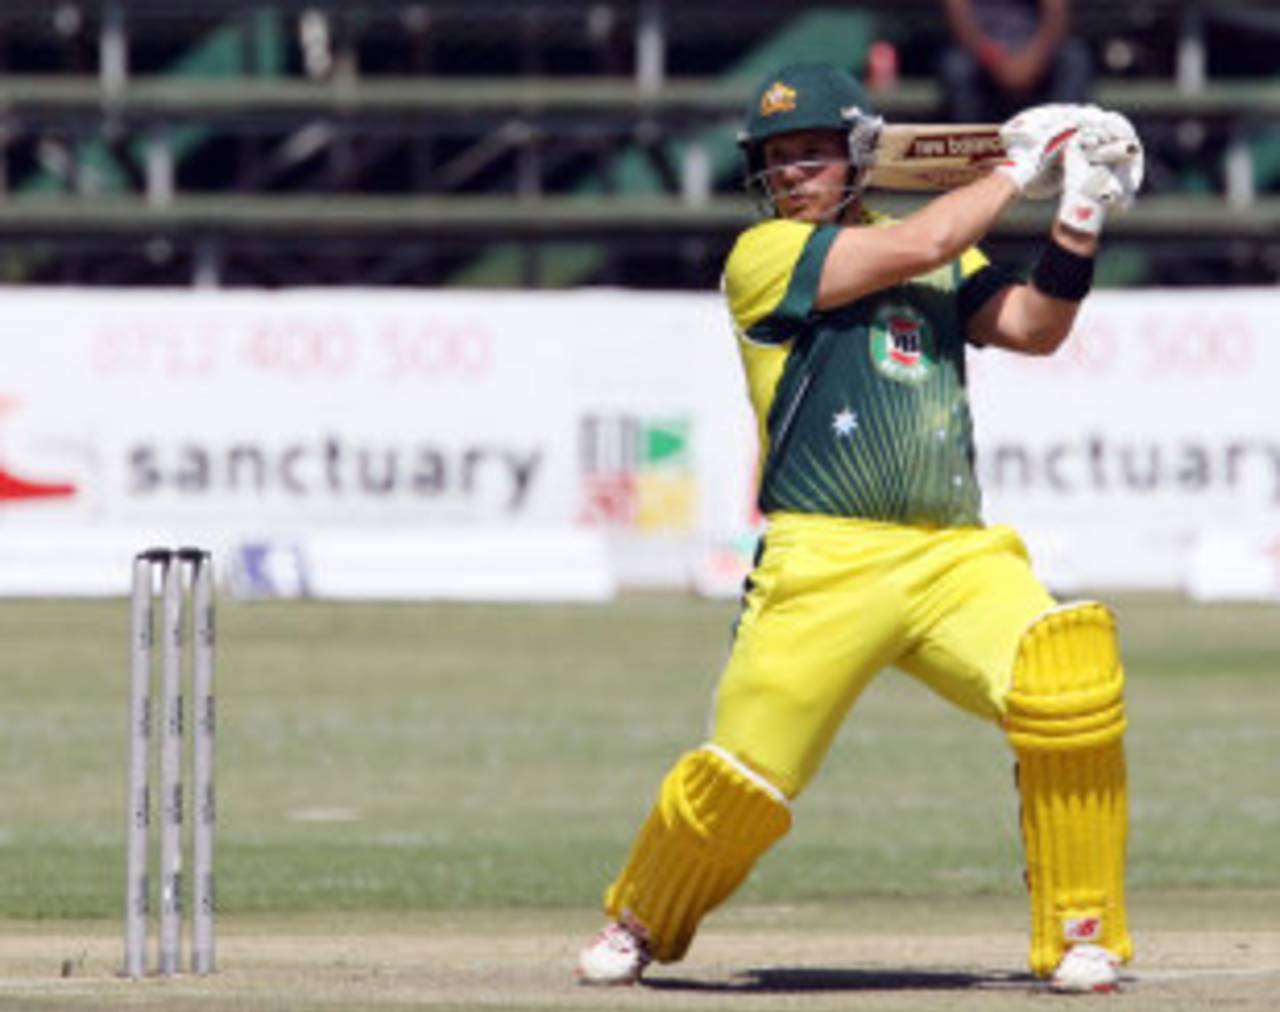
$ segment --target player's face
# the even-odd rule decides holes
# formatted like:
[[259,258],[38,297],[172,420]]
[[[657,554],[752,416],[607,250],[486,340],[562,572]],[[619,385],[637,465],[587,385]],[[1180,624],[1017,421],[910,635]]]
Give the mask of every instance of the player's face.
[[848,197],[847,183],[849,171],[845,134],[832,130],[805,130],[780,135],[766,139],[763,146],[764,169],[767,185],[780,217],[816,222],[829,220]]

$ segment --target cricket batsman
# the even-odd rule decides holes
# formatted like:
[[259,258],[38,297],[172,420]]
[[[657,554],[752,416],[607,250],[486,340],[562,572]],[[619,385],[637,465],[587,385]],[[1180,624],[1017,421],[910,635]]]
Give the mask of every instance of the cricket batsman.
[[[875,674],[891,664],[917,678],[947,700],[1002,729],[1016,758],[1031,919],[1029,966],[1051,989],[1069,992],[1112,991],[1132,951],[1123,896],[1126,831],[1123,676],[1112,613],[1098,602],[1057,603],[1034,575],[1024,545],[1013,529],[982,523],[965,368],[966,346],[1045,356],[1064,343],[1091,284],[1100,231],[1108,214],[1131,204],[1142,179],[1142,146],[1126,118],[1093,106],[1053,105],[1028,109],[1000,127],[1007,159],[988,175],[940,196],[898,221],[865,208],[862,192],[879,123],[857,81],[829,64],[796,64],[765,78],[751,99],[741,140],[749,180],[772,214],[740,235],[725,265],[723,285],[760,434],[759,503],[768,523],[745,592],[732,652],[718,684],[709,740],[680,757],[666,776],[624,866],[603,896],[609,923],[579,955],[578,978],[591,984],[632,984],[651,962],[682,959],[702,917],[732,894],[764,852],[789,830],[792,801],[809,785],[843,720]],[[1045,244],[1025,282],[989,262],[976,245],[1017,200],[1055,197],[1059,205]]]

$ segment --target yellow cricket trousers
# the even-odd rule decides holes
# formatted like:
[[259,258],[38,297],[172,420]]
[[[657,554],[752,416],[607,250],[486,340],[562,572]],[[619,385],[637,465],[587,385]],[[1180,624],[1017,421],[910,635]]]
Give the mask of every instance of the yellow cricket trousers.
[[859,695],[879,671],[891,665],[904,670],[962,708],[994,721],[1003,715],[1018,643],[1032,622],[1055,603],[1033,573],[1020,538],[1008,527],[936,529],[815,515],[777,514],[771,516],[760,559],[751,573],[730,659],[719,680],[712,719],[712,742],[753,767],[790,797],[798,795],[815,775],[835,735]]

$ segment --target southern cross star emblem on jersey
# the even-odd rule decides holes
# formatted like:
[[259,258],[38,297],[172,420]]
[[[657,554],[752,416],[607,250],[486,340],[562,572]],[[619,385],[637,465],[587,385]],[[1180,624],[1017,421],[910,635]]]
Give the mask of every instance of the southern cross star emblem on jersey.
[[835,414],[832,419],[831,426],[833,431],[837,436],[846,438],[850,436],[857,430],[859,423],[857,414],[853,411],[846,407]]

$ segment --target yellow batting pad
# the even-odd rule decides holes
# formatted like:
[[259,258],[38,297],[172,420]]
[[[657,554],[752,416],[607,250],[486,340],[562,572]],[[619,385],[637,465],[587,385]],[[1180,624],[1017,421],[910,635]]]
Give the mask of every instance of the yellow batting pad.
[[657,801],[634,844],[626,866],[605,894],[605,910],[610,917],[637,921],[647,931],[652,955],[661,962],[677,961],[685,954],[701,918],[731,895],[764,852],[791,827],[790,809],[782,793],[721,749],[709,746],[685,754],[664,778]]
[[1021,639],[1003,724],[1018,757],[1018,778],[1032,920],[1031,968],[1038,976],[1050,975],[1071,943],[1086,942],[1102,945],[1126,960],[1133,955],[1125,921],[1124,870],[1127,823],[1124,730],[1123,675],[1111,612],[1101,605],[1089,602],[1056,609],[1039,618]]

